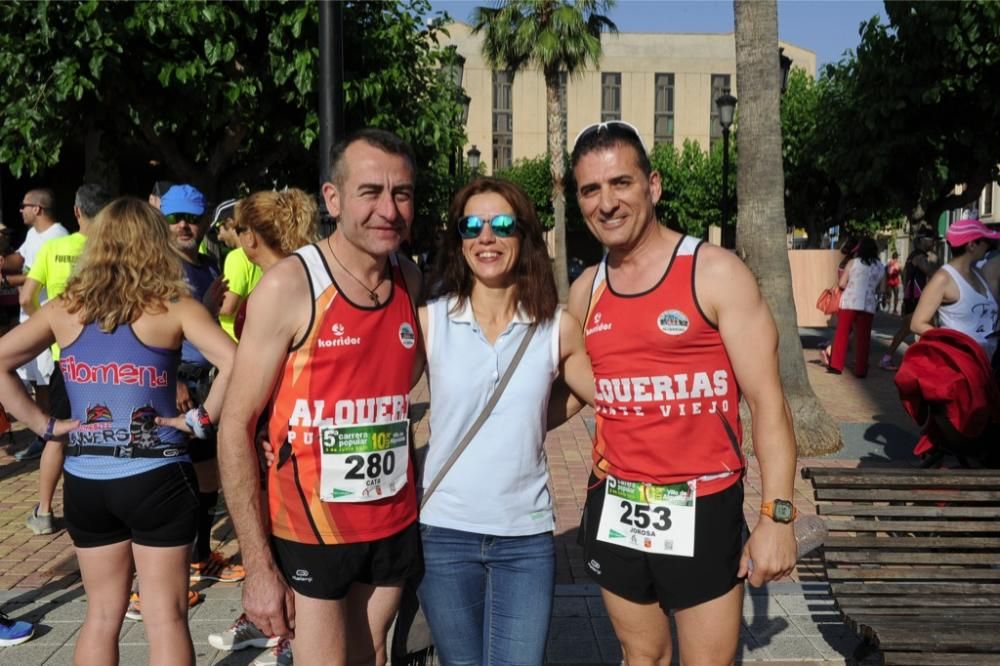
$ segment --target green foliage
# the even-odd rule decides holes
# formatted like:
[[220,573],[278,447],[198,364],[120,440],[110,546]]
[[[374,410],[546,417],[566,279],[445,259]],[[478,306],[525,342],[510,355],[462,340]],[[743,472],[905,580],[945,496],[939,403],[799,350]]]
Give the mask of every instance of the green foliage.
[[[551,197],[552,189],[552,180],[549,157],[545,155],[533,158],[519,160],[510,168],[497,171],[494,176],[507,179],[519,185],[526,193],[536,208],[539,218],[545,229],[552,229],[555,222],[554,211]],[[566,219],[568,228],[584,229],[584,223],[573,192],[569,192],[566,203]]]
[[[705,236],[709,225],[721,226],[722,180],[723,155],[721,142],[717,143],[710,152],[703,151],[698,143],[687,139],[679,152],[673,145],[661,144],[655,146],[650,156],[653,168],[660,173],[663,192],[656,209],[659,220],[671,228],[695,236]],[[731,199],[730,222],[735,224],[737,218],[735,201],[736,169],[735,140],[730,140],[729,194]]]
[[[64,144],[82,141],[85,132],[101,132],[104,151],[117,156],[129,149],[165,163],[177,178],[195,182],[211,194],[232,192],[241,184],[252,187],[292,183],[312,188],[317,181],[315,152],[318,135],[318,5],[314,2],[101,2],[90,0],[80,3],[9,2],[0,4],[0,22],[18,28],[0,33],[0,68],[12,74],[0,94],[5,113],[0,129],[0,159],[15,175],[36,173],[57,162]],[[445,53],[438,43],[444,19],[424,20],[430,9],[428,0],[408,0],[392,3],[349,2],[344,7],[344,35],[346,122],[348,130],[371,124],[397,131],[413,144],[422,168],[436,164],[436,157],[458,149],[464,139],[454,87],[439,71]]]
[[[963,0],[945,3],[907,2],[885,3],[890,25],[883,25],[876,16],[863,25],[857,55],[827,69],[820,104],[822,119],[817,131],[828,151],[821,166],[838,181],[851,204],[861,210],[877,211],[895,208],[906,211],[911,221],[935,220],[942,211],[974,201],[984,185],[997,179],[1000,159],[1000,106],[995,85],[1000,78],[1000,3]],[[966,184],[965,194],[954,195],[955,187]]]

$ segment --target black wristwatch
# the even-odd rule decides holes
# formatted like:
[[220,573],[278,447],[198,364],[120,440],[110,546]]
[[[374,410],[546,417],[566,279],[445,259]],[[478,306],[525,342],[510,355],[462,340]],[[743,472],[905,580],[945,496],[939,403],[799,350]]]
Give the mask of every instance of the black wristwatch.
[[764,502],[761,506],[761,514],[770,517],[774,522],[787,524],[792,522],[797,517],[797,511],[790,501],[780,499],[776,499],[771,502]]

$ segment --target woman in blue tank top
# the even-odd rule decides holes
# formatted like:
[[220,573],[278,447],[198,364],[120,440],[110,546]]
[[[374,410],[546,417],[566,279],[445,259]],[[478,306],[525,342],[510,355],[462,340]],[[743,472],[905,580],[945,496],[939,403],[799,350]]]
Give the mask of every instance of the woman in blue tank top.
[[[108,205],[97,217],[85,250],[63,294],[45,305],[25,323],[0,339],[0,398],[10,412],[46,440],[60,438],[67,442],[64,469],[65,518],[75,547],[88,600],[87,614],[76,643],[74,663],[117,664],[119,632],[128,602],[133,558],[143,592],[143,617],[149,643],[150,664],[193,665],[193,647],[186,620],[189,555],[196,528],[197,484],[187,450],[212,431],[229,377],[235,345],[201,304],[189,296],[179,255],[164,216],[138,199],[121,198]],[[71,404],[72,420],[59,421],[41,412],[29,397],[14,373],[18,366],[54,342],[62,348],[61,366]],[[182,340],[191,341],[220,372],[203,406],[179,416],[175,405],[176,374]]]

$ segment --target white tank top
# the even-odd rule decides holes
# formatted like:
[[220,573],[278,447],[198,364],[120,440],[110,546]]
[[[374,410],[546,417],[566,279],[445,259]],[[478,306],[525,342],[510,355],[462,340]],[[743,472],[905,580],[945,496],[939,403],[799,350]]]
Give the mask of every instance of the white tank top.
[[973,271],[986,294],[978,293],[954,267],[946,264],[942,267],[952,278],[958,287],[960,295],[958,300],[950,304],[942,304],[938,310],[939,321],[942,327],[959,331],[975,339],[983,348],[987,355],[991,360],[997,345],[997,337],[986,337],[996,330],[998,318],[998,303],[985,280],[977,271]]

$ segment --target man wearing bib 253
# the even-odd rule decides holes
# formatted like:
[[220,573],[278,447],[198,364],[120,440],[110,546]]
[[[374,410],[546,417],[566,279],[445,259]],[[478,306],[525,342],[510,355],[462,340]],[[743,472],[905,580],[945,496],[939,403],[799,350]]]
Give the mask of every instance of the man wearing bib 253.
[[[579,205],[591,231],[607,249],[605,260],[583,273],[571,288],[570,311],[582,321],[596,380],[594,463],[580,534],[588,573],[599,585],[628,666],[670,664],[672,650],[668,612],[675,616],[683,664],[730,664],[737,651],[745,577],[755,586],[787,574],[795,564],[792,498],[796,451],[790,416],[779,381],[776,326],[751,273],[734,254],[659,225],[654,209],[662,190],[635,127],[619,121],[589,126],[577,137],[571,159]],[[744,546],[743,477],[745,469],[738,412],[741,393],[753,416],[753,439],[763,481],[763,516]]]
[[[300,249],[268,271],[250,297],[232,385],[224,407],[220,454],[224,488],[247,568],[242,600],[247,616],[267,635],[290,636],[295,664],[385,664],[385,637],[397,608],[405,579],[422,572],[415,494],[408,435],[408,396],[420,357],[413,297],[419,288],[419,269],[395,253],[413,221],[415,170],[411,148],[395,135],[379,130],[361,130],[335,146],[331,154],[332,174],[322,190],[329,213],[337,219],[336,231],[327,239]],[[267,516],[261,504],[257,457],[253,441],[255,425],[265,406],[276,460],[266,473]]]

